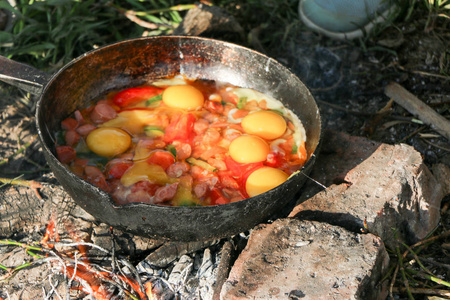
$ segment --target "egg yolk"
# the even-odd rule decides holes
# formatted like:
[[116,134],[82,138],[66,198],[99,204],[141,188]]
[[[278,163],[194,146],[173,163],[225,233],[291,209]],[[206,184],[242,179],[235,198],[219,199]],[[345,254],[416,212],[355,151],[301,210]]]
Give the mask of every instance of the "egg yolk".
[[261,194],[285,182],[289,177],[286,173],[281,170],[275,168],[267,167],[263,167],[258,169],[251,173],[247,179],[246,184],[246,190],[247,194],[251,197]]
[[162,96],[162,100],[166,105],[170,107],[183,109],[188,110],[195,110],[203,106],[204,101],[204,97],[201,91],[192,86],[188,85],[175,85],[169,87],[163,92]]
[[287,125],[285,119],[280,115],[276,113],[269,111],[256,111],[258,112],[251,113],[244,117],[241,124],[243,128],[246,133],[256,135],[269,140],[275,139],[283,135],[286,130]]
[[229,149],[229,153],[232,159],[240,163],[251,163],[260,162],[266,160],[268,154],[270,150],[269,146],[262,138],[252,135],[242,135],[233,140],[230,144]]
[[125,131],[121,129],[112,127],[101,127],[103,128],[98,128],[89,133],[86,139],[86,142],[89,149],[100,156],[111,157],[118,155],[126,151],[130,146],[131,142],[131,138],[129,134]]

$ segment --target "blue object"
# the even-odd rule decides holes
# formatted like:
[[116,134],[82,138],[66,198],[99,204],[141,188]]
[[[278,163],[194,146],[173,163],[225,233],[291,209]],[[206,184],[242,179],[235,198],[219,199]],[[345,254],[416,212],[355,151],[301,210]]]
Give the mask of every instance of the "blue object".
[[386,22],[391,17],[395,15],[398,9],[392,0],[300,0],[299,7],[299,13],[302,20],[307,26],[314,30],[322,33],[330,37],[338,39],[352,39],[363,36],[367,32],[371,30],[375,24]]

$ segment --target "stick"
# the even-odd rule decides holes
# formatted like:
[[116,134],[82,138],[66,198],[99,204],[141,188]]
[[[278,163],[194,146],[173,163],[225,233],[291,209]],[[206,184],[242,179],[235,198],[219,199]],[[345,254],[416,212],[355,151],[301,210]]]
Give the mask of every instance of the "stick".
[[450,121],[445,118],[437,113],[422,101],[408,91],[400,85],[396,83],[392,82],[386,86],[385,90],[385,94],[389,97],[393,98],[395,102],[403,107],[407,110],[412,114],[416,116],[426,124],[430,126],[439,133],[447,139],[450,140]]

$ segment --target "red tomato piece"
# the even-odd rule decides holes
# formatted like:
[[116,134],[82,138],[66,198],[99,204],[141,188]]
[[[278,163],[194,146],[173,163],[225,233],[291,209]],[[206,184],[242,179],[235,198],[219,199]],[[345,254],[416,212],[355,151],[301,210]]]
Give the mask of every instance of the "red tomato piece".
[[224,109],[224,108],[221,102],[209,101],[207,101],[206,104],[206,109],[212,112],[221,113],[223,113]]
[[174,141],[178,141],[188,143],[193,136],[193,129],[196,119],[194,115],[190,113],[184,114],[174,116],[165,131],[164,142],[169,143]]
[[245,186],[246,182],[247,179],[250,174],[257,169],[263,167],[263,163],[262,162],[242,164],[235,161],[230,157],[228,155],[225,159],[225,163],[226,163],[228,169],[231,173],[236,179],[239,185],[241,194],[246,198],[248,198],[248,194],[247,194]]
[[147,160],[148,164],[155,164],[160,166],[165,170],[175,162],[175,159],[171,153],[164,151],[154,151],[151,155]]
[[56,153],[59,161],[64,164],[68,164],[74,160],[76,159],[76,152],[74,148],[70,146],[62,145],[64,146],[57,146],[56,149]]
[[113,103],[121,107],[125,107],[151,98],[162,93],[163,89],[158,88],[149,86],[145,87],[138,87],[126,89],[116,94],[113,98]]
[[130,162],[117,162],[111,166],[107,174],[114,178],[120,179],[123,175],[132,165],[132,163]]
[[230,170],[233,176],[238,177],[248,177],[249,174],[258,168],[262,167],[263,163],[262,162],[252,163],[239,163],[235,161],[229,156],[225,157],[225,162],[228,170]]
[[277,153],[269,153],[266,160],[265,165],[268,166],[275,168],[281,168],[281,167],[283,163],[283,157],[281,154]]
[[218,205],[225,204],[230,202],[230,200],[226,198],[222,192],[217,188],[214,188],[210,191],[211,205]]

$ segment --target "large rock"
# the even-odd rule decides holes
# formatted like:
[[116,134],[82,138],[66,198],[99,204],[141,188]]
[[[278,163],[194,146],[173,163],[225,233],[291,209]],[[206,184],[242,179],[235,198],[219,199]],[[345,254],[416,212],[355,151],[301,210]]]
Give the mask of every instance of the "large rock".
[[384,299],[387,295],[385,286],[378,284],[389,263],[389,257],[380,238],[370,234],[358,234],[350,232],[341,227],[312,221],[303,221],[296,219],[280,219],[269,225],[261,225],[252,232],[247,246],[237,259],[231,271],[228,279],[223,286],[221,294],[221,299],[347,299]]
[[308,184],[312,188],[307,190],[289,216],[304,219],[321,221],[340,226],[358,232],[365,230],[381,237],[386,245],[394,247],[398,239],[411,243],[417,242],[431,232],[438,224],[440,216],[440,204],[444,195],[442,187],[426,166],[420,154],[412,147],[405,144],[388,145],[379,143],[360,137],[353,137],[343,133],[329,131],[325,132],[323,148],[311,177],[324,184],[327,188],[323,189],[312,197],[313,183]]

